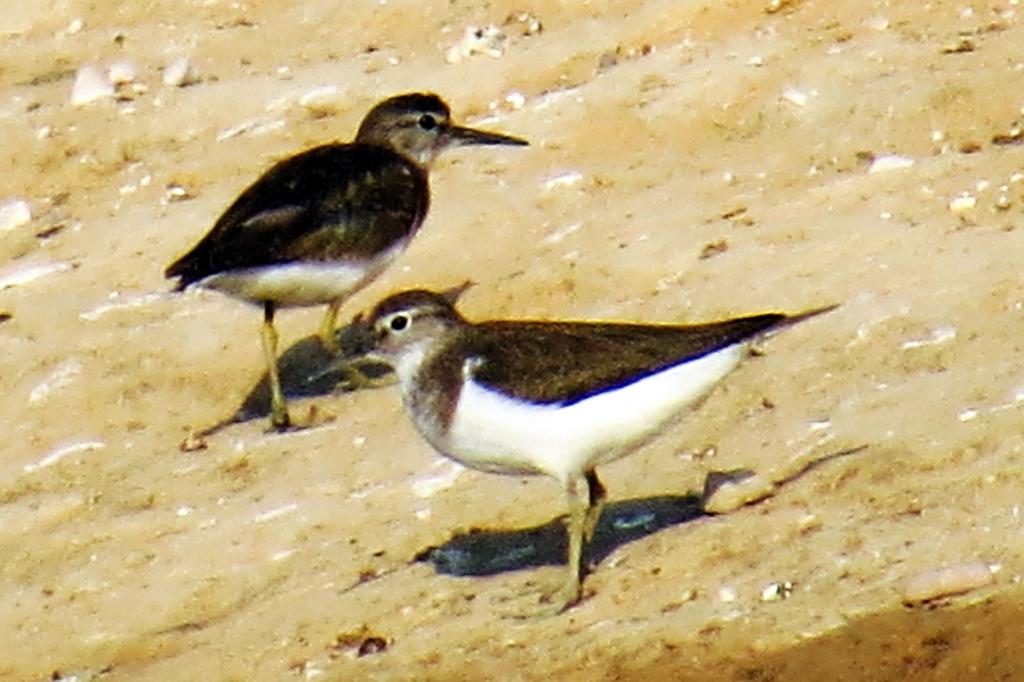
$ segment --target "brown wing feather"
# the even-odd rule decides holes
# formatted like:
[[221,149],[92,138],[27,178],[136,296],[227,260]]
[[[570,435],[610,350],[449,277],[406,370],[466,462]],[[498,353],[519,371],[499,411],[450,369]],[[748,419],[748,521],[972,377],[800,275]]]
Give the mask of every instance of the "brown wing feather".
[[482,359],[472,375],[478,382],[529,402],[571,404],[602,391],[630,383],[643,377],[749,339],[786,321],[787,315],[771,313],[705,324],[684,326],[605,323],[508,322],[492,322],[475,325],[477,344],[472,354]]
[[430,197],[425,174],[394,152],[380,147],[351,144],[332,144],[316,147],[279,162],[242,193],[217,221],[209,233],[190,251],[168,267],[165,276],[181,278],[181,286],[226,270],[305,260],[337,260],[376,253],[416,232],[426,213]]

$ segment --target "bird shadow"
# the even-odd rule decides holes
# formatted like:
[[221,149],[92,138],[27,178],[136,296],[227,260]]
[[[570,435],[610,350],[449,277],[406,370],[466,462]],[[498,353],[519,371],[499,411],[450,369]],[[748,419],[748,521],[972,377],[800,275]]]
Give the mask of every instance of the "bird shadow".
[[[563,515],[539,526],[510,530],[491,530],[475,529],[455,535],[441,545],[425,548],[414,557],[414,561],[432,563],[438,573],[456,576],[485,576],[548,565],[565,565],[568,557],[568,539]],[[704,503],[719,485],[729,481],[741,481],[755,473],[744,468],[730,471],[708,473],[703,494],[663,495],[618,501],[607,504],[598,523],[594,536],[584,548],[584,565],[596,566],[619,547],[670,527],[682,525],[706,517],[723,515],[704,510]],[[771,492],[744,505],[753,506],[775,495],[779,490],[830,462],[863,452],[869,446],[860,445],[814,458],[785,478],[776,481]]]
[[[334,353],[323,346],[318,335],[304,337],[287,348],[278,358],[278,371],[283,393],[290,400],[344,394],[370,385],[378,386],[388,382],[394,373],[387,364],[366,359],[365,355],[371,347],[372,340],[364,324],[358,318],[337,331],[337,340],[341,351]],[[229,426],[269,417],[271,404],[268,374],[264,373],[250,389],[234,413],[201,432],[203,436],[212,435]],[[352,361],[357,375],[366,381],[352,381],[356,374],[345,366],[346,361]]]
[[[564,519],[559,517],[539,526],[506,531],[473,529],[466,533],[454,536],[442,545],[427,548],[416,555],[415,561],[432,563],[438,573],[459,576],[487,576],[521,569],[551,565],[563,565],[567,562],[568,545]],[[601,516],[593,537],[584,550],[584,562],[596,566],[618,547],[669,527],[683,524],[710,515],[703,511],[701,496],[691,495],[664,495],[618,501],[607,504]]]

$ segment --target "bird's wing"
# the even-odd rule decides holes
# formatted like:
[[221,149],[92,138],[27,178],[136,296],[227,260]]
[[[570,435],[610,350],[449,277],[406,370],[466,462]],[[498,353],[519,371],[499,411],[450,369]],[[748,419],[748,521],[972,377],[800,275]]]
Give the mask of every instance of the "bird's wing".
[[607,389],[625,385],[643,377],[749,339],[786,321],[787,315],[769,313],[711,323],[685,326],[606,323],[539,322],[494,322],[478,324],[480,343],[472,375],[476,381],[526,401],[544,404],[572,404]]
[[180,277],[183,285],[226,270],[305,260],[337,260],[373,252],[402,237],[410,222],[418,225],[426,211],[427,189],[422,174],[391,151],[365,145],[333,144],[314,148],[277,163],[247,189],[228,208],[198,245],[166,269],[167,277]]

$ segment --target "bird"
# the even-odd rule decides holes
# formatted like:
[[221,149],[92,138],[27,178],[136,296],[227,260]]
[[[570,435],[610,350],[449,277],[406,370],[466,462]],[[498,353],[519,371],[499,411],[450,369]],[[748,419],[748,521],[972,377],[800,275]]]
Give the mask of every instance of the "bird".
[[405,411],[419,434],[440,454],[473,469],[505,475],[547,475],[560,483],[567,499],[568,562],[566,578],[536,615],[560,613],[581,599],[584,549],[597,527],[607,494],[595,467],[626,456],[657,435],[674,417],[703,397],[744,358],[751,343],[767,333],[835,309],[833,304],[793,315],[771,312],[697,324],[648,324],[608,321],[508,320],[470,322],[454,307],[460,288],[447,293],[415,288],[394,294],[379,302],[363,320],[373,338],[367,356],[391,365],[397,375]]
[[282,431],[292,426],[277,370],[278,338],[273,319],[278,308],[328,304],[327,312],[319,329],[320,340],[329,351],[338,352],[335,329],[339,308],[349,296],[376,278],[408,245],[426,218],[430,200],[428,171],[440,153],[459,146],[476,145],[526,146],[527,139],[461,126],[452,121],[449,106],[434,93],[406,93],[380,101],[364,116],[353,142],[334,142],[313,147],[277,162],[247,188],[227,208],[204,237],[194,247],[167,267],[164,276],[177,280],[176,291],[192,286],[211,289],[263,307],[262,344],[271,392],[271,427]]

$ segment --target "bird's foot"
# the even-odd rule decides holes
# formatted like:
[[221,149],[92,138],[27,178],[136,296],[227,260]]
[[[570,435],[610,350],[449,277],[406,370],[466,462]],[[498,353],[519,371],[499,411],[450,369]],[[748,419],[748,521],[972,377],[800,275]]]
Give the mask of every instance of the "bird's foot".
[[504,618],[520,620],[531,620],[544,619],[561,614],[580,601],[582,596],[580,586],[574,581],[564,583],[558,590],[553,591],[541,588],[530,588],[520,592],[512,598],[518,603],[498,612]]
[[276,433],[280,434],[297,432],[312,428],[334,421],[334,415],[321,412],[316,405],[311,405],[306,415],[300,420],[293,420],[286,410],[283,414],[283,420],[280,413],[272,412],[270,425],[266,432],[270,434]]

